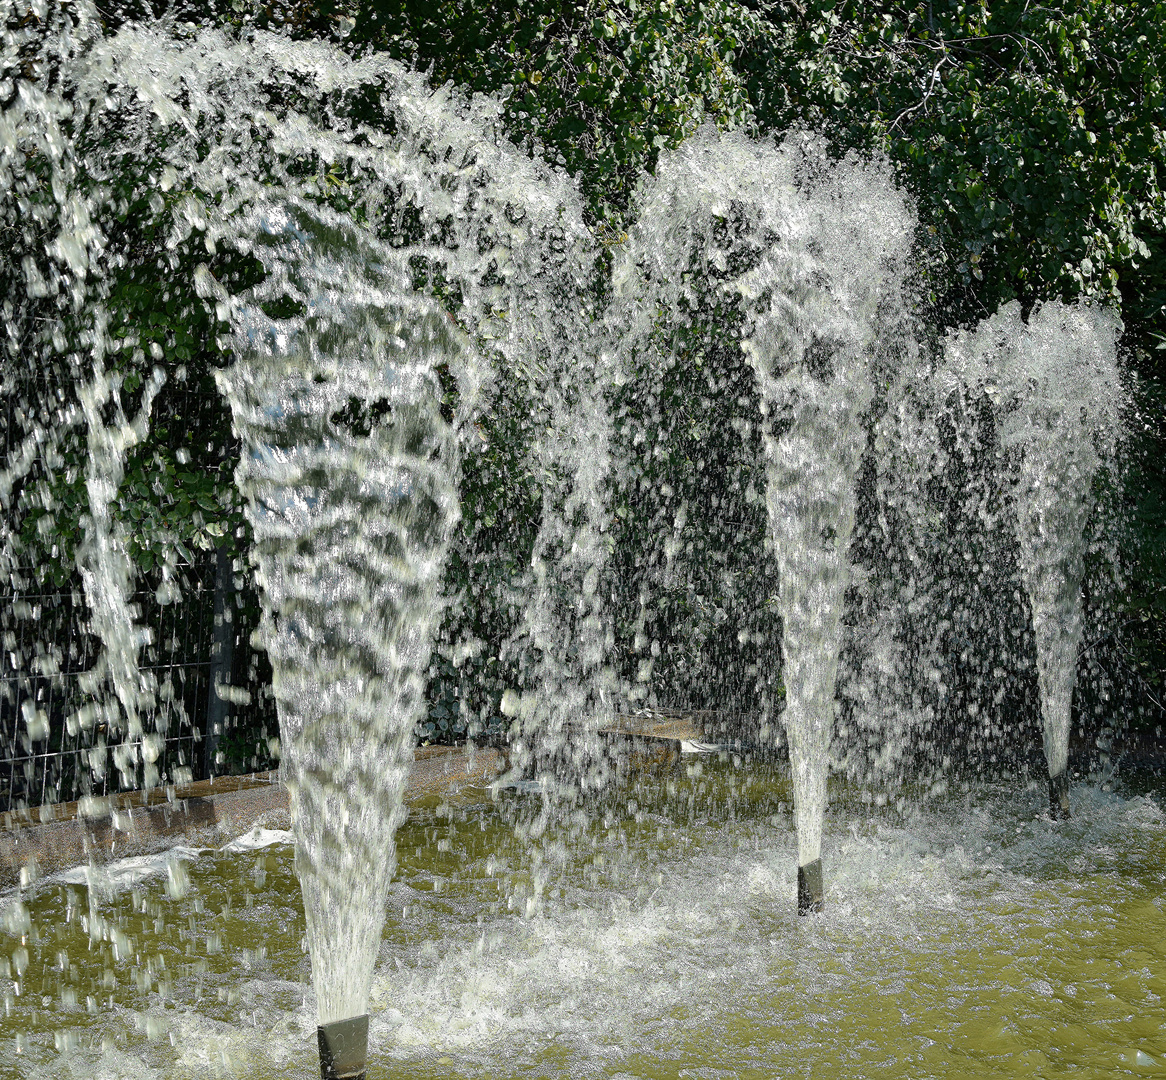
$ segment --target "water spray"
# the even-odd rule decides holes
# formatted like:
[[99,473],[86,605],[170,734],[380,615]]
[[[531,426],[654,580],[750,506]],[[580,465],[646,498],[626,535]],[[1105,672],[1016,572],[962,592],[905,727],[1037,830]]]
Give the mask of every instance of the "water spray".
[[1112,313],[1082,304],[1047,303],[1023,319],[1019,303],[1011,302],[969,332],[953,333],[946,342],[940,382],[991,405],[997,427],[1001,456],[1009,470],[1020,570],[1031,607],[1050,797],[1050,816],[1056,820],[1069,818],[1068,748],[1079,655],[1085,624],[1083,593],[1097,478],[1114,461],[1124,399],[1115,355],[1122,325]]
[[[780,661],[786,700],[782,718],[790,748],[798,840],[799,913],[822,909],[821,845],[845,598],[851,580],[850,544],[854,532],[857,480],[867,440],[864,416],[873,396],[872,366],[882,330],[880,311],[899,305],[914,218],[907,200],[896,188],[886,164],[831,163],[822,143],[793,137],[778,147],[708,130],[660,160],[655,179],[643,187],[637,223],[616,276],[626,305],[639,305],[639,317],[629,316],[624,349],[653,348],[656,312],[688,310],[692,285],[684,268],[694,265],[739,305],[748,329],[741,343],[761,398],[769,537],[777,557],[782,635]],[[660,355],[664,367],[677,358]]]

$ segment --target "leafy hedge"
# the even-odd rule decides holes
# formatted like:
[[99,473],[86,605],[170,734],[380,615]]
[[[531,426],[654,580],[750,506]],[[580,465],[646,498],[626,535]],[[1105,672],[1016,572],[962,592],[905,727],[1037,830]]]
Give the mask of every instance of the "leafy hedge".
[[[836,151],[882,149],[918,201],[926,286],[936,331],[977,320],[1008,300],[1088,297],[1121,307],[1136,402],[1125,487],[1127,582],[1121,638],[1130,674],[1156,692],[1166,660],[1166,430],[1161,423],[1166,361],[1166,202],[1161,185],[1166,159],[1166,4],[1074,0],[1053,5],[807,1],[545,0],[324,0],[279,6],[239,0],[218,11],[200,1],[173,8],[173,17],[236,28],[280,27],[293,36],[328,38],[354,55],[383,50],[427,72],[429,81],[504,96],[503,134],[576,176],[586,199],[590,226],[609,248],[622,242],[637,179],[706,121],[763,135],[801,124],[824,132]],[[757,446],[735,432],[755,404],[723,311],[693,312],[691,338],[674,351],[686,360],[655,386],[640,378],[613,395],[618,437],[627,447],[648,437],[645,472],[616,493],[612,592],[621,672],[633,684],[647,670],[657,699],[747,703],[764,664],[748,643],[765,639],[769,568],[744,592],[734,586],[761,548],[765,518],[756,501]],[[214,368],[229,361],[218,345],[219,324],[193,288],[193,267],[209,260],[216,278],[241,288],[257,271],[228,252],[208,253],[198,229],[168,249],[141,179],[160,163],[126,160],[124,177],[105,178],[113,275],[107,302],[128,409],[154,364],[168,374],[148,438],[130,453],[116,505],[141,569],[223,543],[245,550],[246,535],[231,477],[237,454],[225,409],[184,412],[184,390],[211,391]],[[498,658],[516,617],[505,579],[530,560],[539,498],[523,446],[529,434],[519,386],[502,381],[481,423],[482,448],[465,462],[463,530],[449,568],[450,610],[434,665],[429,739],[462,735],[469,714],[494,724],[507,675]],[[58,583],[72,576],[79,521],[86,510],[82,437],[60,441],[69,466],[29,480],[19,492],[22,541]],[[640,580],[663,561],[665,543],[680,546],[684,571],[645,613]],[[161,13],[141,4],[101,11],[105,30]],[[309,163],[339,207],[346,197],[343,168]],[[44,241],[35,228],[12,246],[4,281],[19,285],[18,253]],[[369,121],[382,114],[372,99],[345,103],[353,116]],[[649,395],[666,424],[647,427]],[[642,655],[646,626],[662,653]],[[481,644],[474,656],[454,655],[464,639]],[[607,287],[602,271],[593,286],[601,302]],[[32,198],[52,198],[44,177]]]

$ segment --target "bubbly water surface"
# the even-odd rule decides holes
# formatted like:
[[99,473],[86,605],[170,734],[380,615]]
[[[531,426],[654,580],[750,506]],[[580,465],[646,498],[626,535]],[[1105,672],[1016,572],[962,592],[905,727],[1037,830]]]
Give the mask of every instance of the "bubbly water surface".
[[[799,919],[794,913],[794,841],[789,777],[729,761],[704,766],[703,774],[640,780],[578,824],[572,856],[535,917],[524,916],[533,869],[509,826],[512,804],[473,801],[416,808],[397,834],[399,865],[371,994],[370,1077],[988,1076],[1166,1074],[1166,1031],[1160,1005],[1166,989],[1166,820],[1163,782],[1075,786],[1072,822],[1050,823],[1043,788],[1012,782],[951,791],[919,810],[889,794],[834,789],[822,849],[832,894],[826,915]],[[291,846],[275,834],[232,852],[205,852],[182,863],[190,882],[184,899],[172,899],[174,872],[119,888],[96,925],[82,885],[45,882],[24,904],[41,933],[32,939],[15,897],[4,907],[4,948],[21,993],[8,982],[0,1031],[0,1067],[8,1075],[68,1077],[279,1077],[315,1075],[315,1019]]]

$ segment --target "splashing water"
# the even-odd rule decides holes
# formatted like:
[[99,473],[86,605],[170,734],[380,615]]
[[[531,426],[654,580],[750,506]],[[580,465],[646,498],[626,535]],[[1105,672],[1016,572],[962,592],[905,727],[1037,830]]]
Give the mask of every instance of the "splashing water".
[[[612,1078],[720,1070],[773,1077],[820,1067],[875,1076],[1048,1076],[1068,1067],[1098,1078],[1131,1066],[1139,1050],[1161,1063],[1166,1039],[1153,996],[1161,996],[1164,914],[1157,880],[1166,859],[1166,825],[1160,793],[1081,786],[1077,821],[1051,828],[1038,793],[999,783],[897,811],[860,804],[858,789],[833,786],[822,851],[832,871],[829,917],[807,923],[788,910],[796,847],[790,827],[788,778],[726,763],[679,787],[704,787],[689,818],[687,791],[668,796],[663,782],[637,786],[638,809],[590,822],[590,844],[574,846],[562,894],[548,900],[540,919],[515,918],[499,900],[500,885],[523,874],[521,847],[495,803],[414,809],[398,833],[400,873],[390,892],[385,944],[392,957],[373,976],[373,1075],[447,1076],[456,1073],[534,1077],[564,1073]],[[28,944],[23,992],[0,1024],[0,1069],[74,1079],[216,1076],[281,1080],[314,1072],[308,1041],[315,1020],[302,983],[302,921],[290,844],[256,850],[191,854],[188,876],[206,911],[168,905],[163,874],[117,885],[105,914],[127,948],[154,959],[153,979],[173,983],[171,996],[142,1000],[131,965],[111,962],[108,942],[91,944],[75,910],[76,887],[50,883],[25,903],[34,925],[59,928]],[[22,1058],[12,1039],[45,995],[75,988],[82,1003],[106,966],[117,980],[97,1015],[55,1021],[78,1043],[70,1053],[54,1048],[52,1033],[27,1034]],[[201,979],[180,977],[185,945],[174,929],[222,942]],[[9,906],[0,925],[0,948],[19,948],[22,922]],[[67,948],[78,983],[54,970],[54,956]],[[137,913],[145,906],[169,923],[162,933]],[[439,853],[427,838],[437,828],[452,850]],[[607,856],[598,884],[589,873],[597,853]]]
[[[102,240],[97,223],[119,204],[92,178],[135,179],[174,252],[200,243],[210,259],[193,270],[197,291],[214,310],[237,360],[219,379],[244,448],[236,480],[247,501],[265,613],[260,635],[271,657],[321,1024],[363,1013],[394,862],[392,844],[413,728],[420,717],[448,535],[457,518],[458,440],[490,375],[479,346],[500,366],[528,372],[541,400],[558,391],[541,456],[548,474],[576,468],[580,479],[556,512],[550,496],[540,558],[577,561],[581,582],[594,579],[597,492],[604,470],[578,472],[590,425],[602,424],[602,380],[583,380],[576,321],[561,319],[587,282],[578,196],[568,180],[496,139],[497,102],[456,100],[390,60],[352,61],[329,47],[258,32],[241,41],[221,32],[145,26],[74,44],[67,32],[40,40],[69,54],[56,91],[32,94],[5,132],[9,156],[33,138],[55,153],[52,184],[68,194],[55,250],[65,267],[57,276],[100,328],[101,311],[80,285]],[[104,344],[97,340],[95,377],[81,398],[91,448],[90,527],[80,556],[115,691],[131,721],[142,708],[135,659],[140,642],[126,598],[132,575],[110,507],[127,447],[145,431],[155,384],[148,385],[130,424],[100,364]],[[239,296],[215,276],[221,250],[249,256],[262,267],[262,284]],[[394,137],[365,128],[344,110],[357,91],[393,115]],[[324,169],[337,161],[359,185],[357,207],[344,214],[327,206],[335,188]],[[559,665],[571,635],[549,624],[531,636]],[[456,386],[453,418],[442,414],[447,374]],[[602,637],[582,661],[589,671],[601,668]],[[545,668],[548,702],[568,684]],[[83,142],[89,154],[82,172],[68,156]],[[443,279],[444,305],[422,294]],[[29,288],[46,275],[32,265]]]
[[[854,525],[857,471],[867,441],[862,416],[870,401],[878,302],[899,303],[913,221],[906,199],[893,188],[886,167],[847,162],[830,168],[818,143],[791,140],[776,148],[706,131],[660,162],[656,178],[644,186],[634,238],[616,279],[640,311],[628,318],[627,348],[645,347],[660,311],[679,313],[691,305],[700,275],[690,270],[710,271],[722,290],[740,295],[749,317],[742,344],[756,376],[763,400],[770,535],[778,560],[786,730],[794,775],[800,866],[819,860],[845,592],[849,583],[849,547]],[[717,228],[731,222],[727,238]]]
[[[794,136],[779,146],[706,130],[661,160],[636,197],[637,224],[614,253],[613,302],[605,312],[593,301],[603,269],[572,181],[498,139],[499,103],[429,90],[421,76],[376,56],[354,61],[328,46],[269,35],[140,25],[103,37],[93,9],[81,3],[72,16],[4,38],[8,68],[32,49],[53,78],[23,81],[0,121],[0,189],[8,222],[36,218],[35,239],[21,240],[19,325],[45,325],[26,357],[69,387],[65,406],[25,399],[0,484],[5,503],[36,470],[51,472],[66,433],[85,427],[88,512],[77,560],[102,653],[84,685],[109,732],[127,736],[114,755],[125,782],[155,783],[162,694],[141,669],[126,530],[112,511],[129,451],[146,436],[161,374],[131,392],[108,358],[140,345],[110,330],[106,271],[131,256],[111,249],[117,215],[148,205],[160,232],[158,275],[188,274],[215,317],[233,364],[217,376],[244,451],[235,478],[245,498],[264,610],[260,636],[272,662],[319,1024],[356,1017],[392,995],[373,975],[394,874],[402,789],[437,624],[467,431],[495,381],[519,380],[530,402],[529,467],[542,513],[530,565],[509,584],[522,612],[505,650],[523,682],[502,698],[514,724],[516,764],[549,782],[539,809],[523,820],[522,841],[539,840],[527,914],[542,910],[552,867],[564,875],[573,856],[550,811],[575,808],[608,777],[598,733],[601,720],[632,691],[613,674],[608,582],[612,486],[631,487],[631,463],[616,460],[609,397],[630,372],[686,361],[684,336],[719,303],[741,344],[760,399],[769,533],[779,571],[780,651],[771,643],[767,664],[782,677],[799,869],[820,862],[842,649],[860,470],[870,447],[883,451],[875,491],[918,533],[930,528],[927,485],[944,472],[935,418],[947,393],[990,399],[1007,468],[1023,579],[1031,600],[1050,775],[1065,769],[1093,491],[1115,451],[1122,397],[1113,352],[1119,324],[1105,313],[1049,303],[1024,322],[1016,305],[945,343],[938,378],[931,380],[904,318],[914,215],[884,163],[830,162],[817,140]],[[903,659],[894,612],[867,644],[891,700],[917,694],[918,670]],[[864,720],[896,752],[908,724],[873,709]],[[705,870],[689,866],[698,900],[716,914]],[[228,272],[226,252],[251,268],[245,287]],[[6,532],[0,566],[15,566],[18,538]],[[440,989],[422,987],[409,999],[425,1012]],[[455,972],[482,954],[469,945],[451,961]],[[773,872],[755,862],[745,869],[764,878],[767,904]],[[48,725],[26,701],[27,730]],[[665,923],[689,909],[682,888]],[[363,107],[393,124],[363,125]]]
[[1045,304],[1023,322],[1018,302],[1012,302],[971,331],[951,335],[945,344],[941,386],[947,379],[974,395],[987,395],[997,419],[999,444],[1013,465],[1011,486],[1022,575],[1032,607],[1046,757],[1050,778],[1066,773],[1072,701],[1084,625],[1082,588],[1090,542],[1087,525],[1097,497],[1094,487],[1099,471],[1114,460],[1121,421],[1123,392],[1116,365],[1116,344],[1122,325],[1110,312],[1081,305]]
[[[4,377],[10,405],[8,440],[10,447],[23,433],[23,445],[0,472],[0,493],[5,504],[42,469],[59,466],[61,439],[81,422],[86,428],[85,484],[88,503],[75,556],[90,614],[88,629],[102,644],[95,664],[80,682],[88,701],[70,718],[70,724],[101,732],[88,760],[95,777],[105,775],[107,739],[114,744],[114,762],[125,786],[156,786],[158,735],[143,728],[155,706],[156,679],[139,667],[139,654],[150,633],[136,624],[138,610],[131,601],[133,572],[124,528],[111,513],[128,451],[146,435],[153,401],[166,376],[157,367],[131,403],[110,356],[126,343],[116,338],[107,305],[110,283],[101,271],[109,243],[100,219],[101,195],[89,197],[74,181],[97,163],[84,158],[85,148],[72,136],[89,103],[61,94],[61,82],[84,69],[83,57],[100,41],[100,27],[91,6],[71,12],[48,11],[7,25],[20,27],[4,34],[2,61],[5,72],[23,66],[40,78],[20,81],[0,118],[0,183],[12,249],[7,253],[14,275],[4,309],[11,328],[25,330],[19,354],[9,358]],[[36,742],[48,736],[47,722],[29,699],[22,705],[29,737]],[[0,562],[17,573],[19,540],[9,533]],[[64,386],[76,386],[75,401],[66,400]],[[45,675],[54,673],[56,660],[41,665]],[[56,93],[43,87],[59,79]],[[44,509],[53,510],[51,494]]]
[[[423,694],[448,532],[457,512],[455,440],[440,412],[439,366],[457,367],[465,349],[438,304],[413,296],[400,267],[391,273],[388,252],[364,251],[333,224],[333,235],[274,208],[258,222],[258,233],[272,235],[268,280],[251,305],[237,316],[239,361],[222,379],[244,447],[237,483],[247,498],[266,610],[261,633],[272,664],[310,951],[321,1025],[364,1014],[394,866],[393,847],[414,727],[424,712]],[[258,304],[290,293],[307,309],[300,319],[268,320]],[[368,401],[368,416],[349,404]]]
[[[152,401],[164,378],[159,368],[145,388],[137,417],[131,423],[125,416],[119,399],[113,424],[105,424],[101,410],[114,397],[112,385],[121,381],[119,376],[107,372],[99,359],[91,382],[80,390],[81,407],[87,427],[89,456],[86,481],[88,504],[84,539],[78,550],[77,560],[91,616],[90,631],[103,642],[104,650],[95,669],[88,674],[82,687],[100,701],[106,680],[115,697],[106,703],[100,716],[112,738],[122,732],[133,741],[119,745],[113,757],[127,787],[134,785],[136,748],[142,745],[143,717],[152,701],[151,686],[139,669],[138,658],[141,647],[148,642],[148,634],[136,626],[136,610],[130,601],[133,568],[129,559],[124,525],[112,518],[112,505],[121,480],[127,449],[145,436]],[[143,785],[148,789],[158,784],[159,774],[152,761],[155,736],[145,739]]]
[[[519,377],[528,398],[533,440],[528,459],[539,480],[542,514],[527,570],[517,586],[522,606],[520,624],[502,651],[516,666],[523,686],[506,688],[501,708],[514,719],[510,735],[513,772],[532,774],[545,794],[541,811],[521,826],[533,839],[541,835],[551,814],[575,804],[583,793],[602,784],[607,769],[597,732],[613,710],[618,687],[607,660],[612,634],[602,584],[608,554],[606,533],[609,527],[610,420],[606,396],[618,373],[616,354],[603,348],[603,327],[589,294],[597,278],[597,245],[582,225],[582,207],[577,195],[560,188],[561,218],[530,221],[542,254],[537,263],[510,280],[506,300],[507,338],[497,343],[507,355],[507,369]],[[536,909],[549,865],[541,875],[529,910]]]

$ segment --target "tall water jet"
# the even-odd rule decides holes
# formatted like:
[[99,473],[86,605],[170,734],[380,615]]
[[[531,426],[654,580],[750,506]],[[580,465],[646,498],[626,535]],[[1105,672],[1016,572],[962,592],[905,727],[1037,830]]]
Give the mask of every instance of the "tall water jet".
[[[189,274],[183,288],[204,298],[235,361],[220,377],[244,451],[235,477],[247,500],[264,611],[261,635],[273,664],[320,1025],[321,1067],[327,1075],[358,1074],[362,1068],[368,988],[382,924],[404,773],[423,698],[449,530],[457,515],[458,439],[486,376],[474,360],[479,346],[517,367],[539,368],[545,346],[561,351],[563,332],[549,333],[538,309],[566,308],[567,295],[537,284],[559,260],[571,264],[585,234],[571,181],[496,138],[499,103],[432,92],[421,77],[384,58],[354,62],[330,47],[259,33],[245,35],[186,27],[131,26],[92,41],[26,125],[33,140],[38,116],[67,116],[93,149],[85,171],[62,168],[62,182],[129,176],[129,200],[147,205],[162,243],[157,272]],[[77,206],[124,214],[125,205],[98,184],[80,191]],[[595,483],[586,482],[566,510],[591,515]],[[69,148],[77,130],[50,141]],[[106,402],[96,393],[90,412],[96,417]],[[51,49],[62,41],[41,33]]]
[[[451,528],[458,515],[459,431],[465,428],[485,376],[474,343],[445,305],[417,290],[417,259],[452,280],[457,311],[486,352],[540,369],[542,334],[519,330],[531,322],[545,331],[538,281],[552,275],[552,247],[569,261],[578,241],[578,219],[570,214],[571,189],[483,138],[476,125],[434,112],[432,119],[457,153],[451,175],[411,177],[412,198],[438,219],[462,198],[449,246],[383,245],[347,219],[288,197],[251,212],[253,244],[235,239],[264,262],[267,278],[234,317],[239,364],[222,380],[247,449],[237,477],[248,498],[264,597],[266,648],[272,659],[317,1000],[321,1068],[325,1078],[360,1074],[367,1037],[367,999],[394,862],[392,844],[413,735],[427,708],[424,697],[433,637],[444,603],[440,590]],[[303,315],[272,321],[261,312],[270,305],[303,309]]]
[[[111,739],[126,739],[114,749],[114,760],[125,788],[133,788],[140,753],[144,765],[142,783],[147,790],[157,785],[160,776],[154,764],[157,734],[144,732],[153,689],[139,666],[139,652],[150,636],[137,625],[137,610],[130,600],[134,571],[127,549],[126,528],[113,516],[113,505],[123,477],[127,449],[143,438],[148,428],[151,403],[165,378],[159,368],[146,385],[136,415],[131,421],[125,414],[120,392],[121,375],[107,370],[99,348],[92,379],[81,387],[79,396],[87,430],[86,488],[89,508],[83,520],[84,538],[77,551],[77,562],[91,614],[90,631],[101,640],[103,648],[95,668],[84,676],[81,687],[99,703],[100,719]],[[113,411],[112,422],[105,422],[104,412]]]
[[762,399],[770,535],[778,561],[785,727],[793,772],[798,841],[798,912],[804,914],[823,909],[821,840],[834,717],[843,605],[850,578],[849,547],[854,525],[856,477],[867,439],[863,418],[872,396],[872,371],[881,306],[900,309],[914,219],[906,198],[894,188],[885,164],[829,163],[823,147],[813,140],[793,139],[778,147],[706,131],[660,161],[655,179],[645,184],[638,206],[639,219],[615,280],[635,309],[630,340],[643,349],[661,312],[677,314],[691,307],[695,289],[712,287],[739,298],[746,316],[742,345],[755,374]]
[[[778,561],[786,729],[793,775],[798,837],[798,914],[823,910],[821,844],[830,745],[833,741],[842,616],[851,576],[850,546],[854,531],[858,474],[867,442],[865,416],[873,397],[879,330],[889,333],[889,319],[880,326],[880,304],[893,313],[900,310],[914,220],[908,202],[895,188],[884,163],[828,165],[822,147],[804,147],[794,172],[806,199],[807,259],[794,262],[787,248],[769,251],[741,287],[759,299],[752,335],[743,343],[757,374],[769,412],[766,439],[768,462],[767,507]],[[791,263],[798,277],[791,283]]]
[[[92,738],[82,790],[106,779],[109,748],[122,786],[153,788],[161,780],[157,762],[165,729],[156,676],[138,663],[151,632],[139,625],[128,530],[116,511],[128,453],[147,435],[154,401],[167,376],[114,321],[107,263],[121,258],[107,219],[113,200],[100,154],[86,155],[86,139],[94,130],[87,91],[76,92],[86,76],[88,55],[100,48],[101,26],[92,6],[68,9],[45,4],[16,18],[10,10],[0,58],[7,88],[0,123],[0,218],[7,228],[4,312],[7,346],[0,373],[8,404],[6,443],[15,449],[0,471],[0,503],[13,513],[4,526],[27,514],[42,535],[51,535],[56,515],[80,503],[72,554],[90,616],[84,629],[100,644],[93,665],[77,679],[84,701],[75,703],[68,724],[72,734],[82,727]],[[25,686],[20,709],[33,742],[49,737],[48,719]],[[0,567],[15,568],[21,541],[9,531],[2,539]],[[29,666],[50,679],[60,669],[59,659],[40,655]],[[140,374],[136,380],[126,379],[125,362],[132,348]],[[83,475],[84,499],[69,498],[65,490]]]
[[[318,1013],[321,1065],[325,1078],[363,1075],[369,988],[395,862],[393,846],[415,726],[425,712],[425,680],[449,529],[457,513],[456,438],[441,410],[440,366],[457,369],[466,347],[437,301],[414,294],[400,256],[362,244],[337,220],[272,206],[257,219],[255,253],[264,261],[268,278],[235,316],[237,363],[221,378],[244,450],[236,477],[247,502],[265,608],[261,634],[273,667],[283,752]],[[304,310],[296,317],[269,319],[261,307],[281,302]]]
[[1013,501],[1021,570],[1031,606],[1049,787],[1050,816],[1069,817],[1068,749],[1078,658],[1084,627],[1083,585],[1091,542],[1087,526],[1096,501],[1095,482],[1100,471],[1113,462],[1120,431],[1123,391],[1116,360],[1116,344],[1123,326],[1112,312],[1080,304],[1070,306],[1054,301],[1035,309],[1025,321],[1018,302],[1012,302],[972,330],[951,334],[945,343],[943,376],[949,383],[991,401]]

